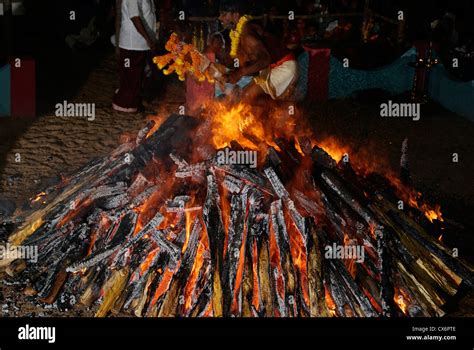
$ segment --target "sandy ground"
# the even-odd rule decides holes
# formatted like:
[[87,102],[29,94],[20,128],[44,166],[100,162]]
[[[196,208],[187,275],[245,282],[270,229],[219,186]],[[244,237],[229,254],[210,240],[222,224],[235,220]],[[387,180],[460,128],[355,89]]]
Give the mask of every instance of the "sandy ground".
[[[146,118],[151,113],[124,114],[114,111],[111,107],[111,98],[117,87],[115,57],[111,54],[89,76],[74,100],[67,100],[74,103],[96,103],[96,115],[93,121],[78,117],[70,118],[56,117],[53,110],[51,114],[41,116],[33,120],[22,120],[18,118],[11,120],[0,121],[0,134],[1,138],[0,155],[3,159],[0,166],[0,194],[19,203],[30,197],[41,187],[40,182],[59,175],[68,173],[89,161],[94,157],[101,156],[107,154],[122,142],[124,137],[137,133],[146,123]],[[185,98],[179,96],[167,104],[172,106]],[[16,155],[21,156],[21,162],[16,162]],[[180,91],[173,91],[172,95],[179,95]]]
[[[440,203],[445,215],[469,227],[473,227],[472,211],[474,207],[474,188],[472,177],[474,170],[474,123],[447,111],[433,103],[423,106],[421,120],[417,122],[406,120],[381,118],[379,114],[380,94],[361,96],[357,101],[353,99],[333,101],[311,105],[304,113],[317,136],[323,138],[330,135],[350,147],[354,154],[368,150],[367,162],[379,161],[389,167],[397,170],[400,154],[400,147],[404,138],[409,138],[409,154],[412,174],[415,186],[434,202]],[[148,113],[126,114],[114,112],[110,106],[112,95],[117,86],[114,55],[108,55],[89,76],[72,102],[96,103],[96,119],[88,122],[85,118],[60,118],[51,113],[32,120],[3,118],[0,123],[0,196],[15,201],[17,206],[35,195],[49,179],[72,172],[95,157],[107,154],[116,147],[129,135],[134,134],[145,125]],[[154,101],[155,109],[164,108],[172,111],[185,101],[184,86],[174,80],[167,83],[161,98]],[[10,315],[24,315],[41,312],[26,301],[15,302],[17,296],[14,288],[4,288],[2,298],[11,300]],[[474,315],[474,298],[471,291],[452,311],[452,315]],[[451,155],[455,152],[459,154],[459,163],[453,163]],[[462,240],[453,240],[450,244],[459,245],[462,256]],[[57,311],[46,309],[42,311],[45,315],[55,315]],[[14,162],[17,154],[21,156],[21,162]],[[90,311],[85,310],[79,315],[89,315]]]

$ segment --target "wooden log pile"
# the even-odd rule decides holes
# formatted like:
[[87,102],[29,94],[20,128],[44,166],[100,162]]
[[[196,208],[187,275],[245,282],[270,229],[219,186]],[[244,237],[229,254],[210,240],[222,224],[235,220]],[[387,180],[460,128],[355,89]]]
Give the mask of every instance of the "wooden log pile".
[[[135,142],[122,145],[108,157],[94,160],[58,185],[43,192],[41,205],[37,204],[14,219],[17,227],[8,238],[9,245],[38,246],[38,260],[34,262],[2,258],[0,265],[12,278],[24,282],[26,294],[62,309],[74,309],[74,302],[93,307],[98,317],[127,313],[140,317],[226,317],[309,317],[442,316],[446,305],[461,288],[474,288],[474,268],[433,237],[426,223],[411,215],[417,208],[398,209],[395,193],[388,181],[377,185],[353,171],[350,163],[338,163],[322,149],[299,139],[299,152],[293,140],[277,140],[278,149],[269,148],[262,166],[256,169],[241,165],[218,164],[214,155],[193,163],[185,156],[193,153],[191,139],[199,121],[191,117],[172,115],[151,135],[152,124],[146,126]],[[242,149],[235,141],[232,148]]]

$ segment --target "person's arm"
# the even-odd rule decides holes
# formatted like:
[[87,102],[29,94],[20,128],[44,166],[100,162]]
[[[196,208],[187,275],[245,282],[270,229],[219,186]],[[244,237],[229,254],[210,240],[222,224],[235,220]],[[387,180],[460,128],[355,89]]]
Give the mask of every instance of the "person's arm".
[[233,84],[239,81],[241,77],[253,75],[259,72],[269,66],[272,62],[270,53],[262,41],[254,35],[250,34],[242,36],[242,42],[239,44],[245,47],[247,52],[253,52],[251,59],[250,64],[242,67],[230,73],[228,77],[228,81]]
[[156,46],[155,40],[150,35],[147,31],[141,19],[140,14],[139,5],[137,0],[121,0],[126,2],[126,4],[130,18],[135,27],[138,32],[146,41],[151,50],[155,50]]
[[131,20],[137,30],[143,37],[146,41],[151,50],[154,51],[156,48],[156,43],[154,39],[150,37],[150,36],[145,28],[141,19],[139,16],[135,16],[137,17],[132,17]]

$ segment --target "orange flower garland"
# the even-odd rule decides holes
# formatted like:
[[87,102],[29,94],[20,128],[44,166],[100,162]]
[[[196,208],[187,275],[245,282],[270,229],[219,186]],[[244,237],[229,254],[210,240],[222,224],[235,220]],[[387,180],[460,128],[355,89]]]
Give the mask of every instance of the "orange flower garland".
[[165,45],[165,49],[170,53],[160,56],[154,57],[153,61],[165,75],[176,73],[180,81],[184,81],[186,73],[191,73],[197,80],[201,82],[206,80],[210,83],[214,83],[214,80],[210,73],[207,69],[203,72],[201,68],[205,63],[205,57],[196,49],[194,45],[181,42],[177,34],[172,33],[168,41]]

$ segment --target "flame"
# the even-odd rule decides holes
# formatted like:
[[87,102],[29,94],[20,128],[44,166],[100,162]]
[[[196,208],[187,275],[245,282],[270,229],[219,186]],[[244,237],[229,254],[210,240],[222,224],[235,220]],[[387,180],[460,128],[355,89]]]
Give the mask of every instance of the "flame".
[[147,120],[151,121],[152,119],[155,123],[152,129],[150,129],[150,130],[146,136],[146,138],[148,138],[156,132],[162,124],[167,118],[167,114],[163,113],[161,113],[157,115],[151,115],[147,116]]
[[287,224],[287,227],[290,240],[290,252],[292,259],[293,263],[296,267],[299,273],[300,283],[303,295],[303,298],[306,305],[309,306],[310,302],[309,293],[308,276],[307,267],[307,254],[306,250],[305,243],[301,234],[293,221],[285,210],[285,220]]
[[395,188],[400,198],[411,206],[423,212],[427,219],[432,223],[436,220],[443,222],[444,220],[442,216],[441,207],[437,204],[433,206],[426,203],[422,202],[422,193],[409,188],[401,183],[399,179],[391,174],[386,176]]
[[405,315],[407,314],[407,310],[410,303],[410,299],[407,294],[406,292],[399,288],[395,287],[394,299],[393,299],[400,309]]
[[337,162],[338,162],[342,159],[344,155],[349,154],[349,149],[347,146],[341,145],[339,141],[333,137],[328,137],[320,141],[319,140],[316,144],[325,151]]
[[73,209],[69,210],[65,216],[60,221],[57,226],[61,227],[73,220],[82,210],[86,208],[91,204],[92,204],[92,199],[88,196],[86,199],[75,201],[72,204],[74,205]]
[[363,287],[362,286],[362,290],[364,294],[369,300],[369,301],[374,308],[378,313],[382,313],[382,308],[375,299],[370,293],[369,291],[368,291]]
[[[194,211],[185,211],[185,217],[186,225],[185,223],[186,232],[186,236],[185,241],[183,245],[182,250],[183,254],[186,251],[189,241],[191,233],[193,228],[193,224],[195,220],[196,214]],[[195,200],[195,196],[193,194],[190,201],[187,206],[191,208],[194,204]]]
[[442,217],[442,215],[439,204],[438,206],[437,204],[434,209],[426,209],[428,210],[424,211],[424,214],[428,219],[432,224],[434,219],[442,222],[445,220]]
[[[359,175],[367,175],[372,172],[376,172],[385,176],[396,190],[398,195],[403,201],[408,203],[422,212],[432,224],[434,220],[443,221],[442,213],[439,205],[432,206],[421,201],[422,194],[404,185],[391,169],[386,159],[374,153],[373,149],[365,148],[361,148],[356,152],[352,152],[352,159],[355,159],[354,164]],[[313,145],[316,144],[325,151],[338,163],[345,155],[351,154],[351,149],[346,145],[341,144],[338,140],[333,137],[328,137],[320,141],[316,142],[312,141]]]
[[[44,192],[42,192],[38,194],[35,198],[31,200],[31,203],[35,203],[39,201],[45,196],[46,196],[46,193]],[[44,202],[43,203],[44,205]]]
[[336,315],[336,305],[327,287],[325,286],[324,285],[325,293],[325,299],[326,303],[329,313],[330,317],[335,317]]
[[97,236],[98,230],[93,230],[91,233],[91,240],[89,246],[88,251],[86,255],[87,256],[89,256],[92,252],[92,250],[94,246],[97,239]]
[[372,238],[375,239],[376,239],[376,226],[373,222],[369,223],[369,232]]
[[[276,284],[276,292],[279,298],[283,300],[285,299],[285,283],[283,278],[282,267],[280,261],[280,253],[278,245],[276,239],[276,234],[273,227],[273,225],[270,221],[269,249],[270,253],[270,263],[272,271],[277,269]],[[278,310],[277,308],[275,311],[275,316],[280,317]]]
[[243,276],[245,261],[246,250],[247,232],[247,228],[248,208],[246,208],[246,213],[244,218],[244,222],[242,242],[240,249],[239,261],[236,273],[236,277],[233,295],[232,311],[237,313],[238,307],[238,300],[239,300],[238,296],[240,292]]
[[151,264],[153,261],[153,260],[159,251],[158,247],[157,249],[152,250],[148,255],[146,259],[141,263],[140,268],[140,275],[142,275],[149,269]]
[[152,219],[154,215],[156,215],[157,211],[152,209],[156,209],[160,195],[158,191],[152,194],[143,204],[134,210],[139,214],[137,220],[137,221],[133,235],[135,235]]
[[242,147],[252,150],[264,150],[267,145],[279,149],[275,142],[273,142],[274,137],[273,133],[267,132],[272,128],[265,128],[264,122],[256,117],[251,108],[251,106],[241,103],[232,106],[228,106],[221,102],[213,102],[207,104],[207,108],[203,115],[210,120],[211,132],[211,142],[216,149],[226,148],[230,146],[231,141],[237,141]]
[[302,149],[300,144],[298,138],[295,138],[295,147],[299,154],[304,157],[306,156]]
[[433,224],[433,220],[437,220],[443,222],[442,214],[441,209],[439,205],[435,205],[434,207],[430,207],[427,203],[420,203],[420,199],[422,195],[420,192],[410,191],[409,196],[408,203],[412,206],[418,209],[423,212],[427,219]]
[[230,218],[231,208],[229,200],[227,198],[228,190],[224,187],[226,186],[220,186],[221,187],[220,202],[221,200],[220,206],[221,208],[222,220],[224,227],[224,244],[223,255],[224,259],[226,257],[228,240],[228,236],[230,224]]
[[185,308],[188,312],[192,305],[192,301],[193,291],[196,285],[198,279],[199,273],[203,265],[204,261],[204,254],[206,250],[205,246],[202,240],[202,235],[198,247],[195,260],[189,277],[187,280],[185,291]]
[[196,255],[190,275],[187,280],[187,281],[184,293],[185,297],[185,309],[188,313],[192,306],[193,301],[194,297],[194,293],[201,269],[203,268],[204,264],[205,257],[209,250],[209,244],[206,231],[203,224],[203,230],[201,231],[200,240],[199,239]]
[[212,302],[209,302],[206,308],[202,314],[202,317],[213,317],[213,307]]
[[[149,308],[153,307],[159,298],[165,294],[168,290],[170,286],[173,277],[175,273],[175,271],[171,270],[167,267],[156,290],[154,295],[150,303],[150,304]],[[175,270],[179,270],[179,263]]]

